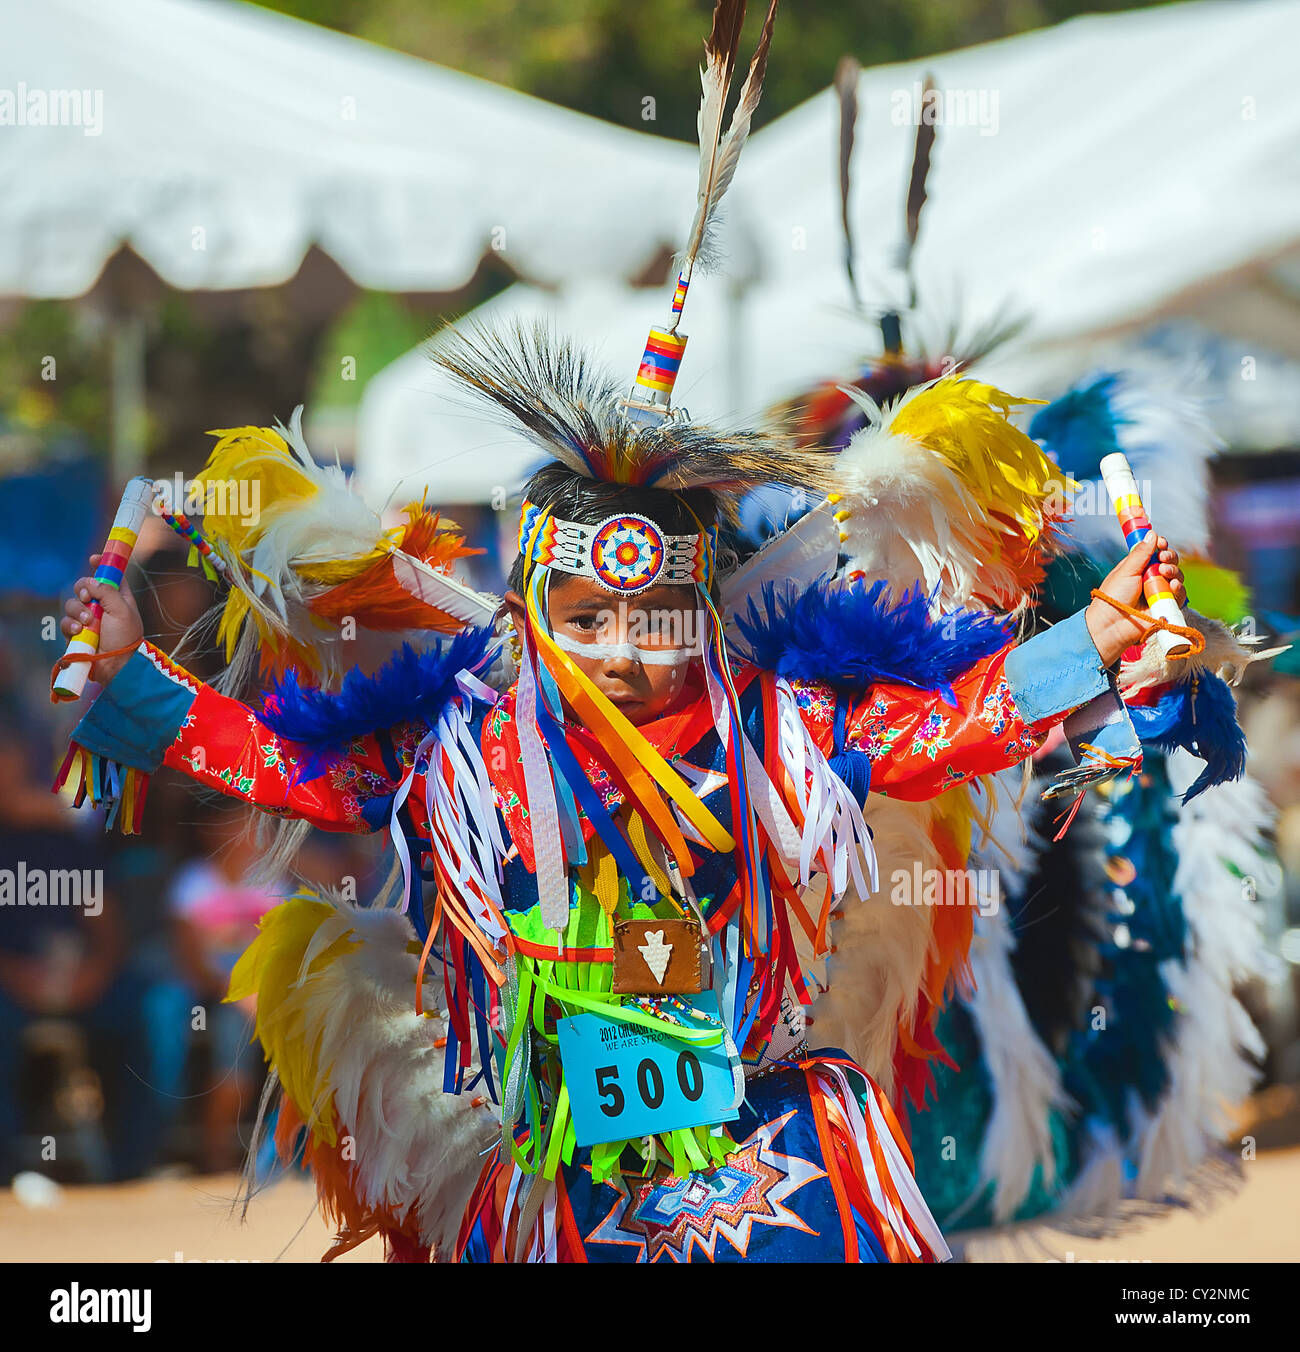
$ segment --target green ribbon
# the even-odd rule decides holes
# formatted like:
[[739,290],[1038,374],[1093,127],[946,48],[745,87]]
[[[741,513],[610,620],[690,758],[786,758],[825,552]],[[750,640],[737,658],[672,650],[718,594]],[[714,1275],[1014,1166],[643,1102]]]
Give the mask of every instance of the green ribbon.
[[[503,1146],[522,1171],[554,1180],[561,1162],[571,1164],[578,1147],[561,1066],[559,1090],[547,1123],[542,1127],[543,1106],[536,1076],[519,1060],[532,1057],[531,1032],[541,1039],[541,1048],[554,1049],[559,1038],[546,1030],[546,998],[679,1040],[701,1046],[716,1046],[724,1040],[724,1030],[719,1023],[696,1028],[669,1022],[623,1004],[623,997],[595,987],[608,982],[606,964],[563,964],[519,956],[512,960],[507,990],[515,999],[504,1057],[503,1085],[512,1086],[503,1114]],[[677,1130],[660,1136],[672,1157],[674,1170],[680,1177],[725,1159],[731,1140],[713,1136],[708,1126]],[[598,1144],[591,1148],[592,1180],[598,1183],[612,1177],[623,1151],[643,1138]],[[528,1125],[528,1143],[520,1148],[513,1128],[522,1114]],[[560,984],[559,975],[576,977],[577,985]],[[572,943],[577,914],[576,907],[567,938]],[[655,1157],[651,1150],[647,1173]]]

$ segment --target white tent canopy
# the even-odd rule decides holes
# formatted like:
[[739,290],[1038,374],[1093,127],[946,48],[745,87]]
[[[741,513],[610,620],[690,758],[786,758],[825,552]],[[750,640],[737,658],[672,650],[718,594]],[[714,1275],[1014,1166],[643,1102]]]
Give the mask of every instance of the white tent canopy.
[[[1300,356],[1300,277],[1284,260],[1300,256],[1300,99],[1295,96],[1294,59],[1300,47],[1300,8],[1290,0],[1236,0],[1230,3],[1195,3],[1074,19],[1054,27],[918,62],[868,70],[861,77],[851,212],[867,300],[899,299],[902,292],[885,263],[897,257],[922,78],[931,71],[944,97],[914,271],[923,305],[977,321],[1009,305],[1030,315],[1027,339],[1064,340],[1147,322],[1153,316],[1213,306],[1212,293],[1267,278],[1291,313],[1291,340]],[[746,219],[761,249],[766,280],[844,295],[838,185],[838,104],[829,89],[754,136],[737,183]],[[1277,342],[1278,317],[1269,316],[1270,336]]]
[[295,274],[309,245],[318,244],[362,287],[402,291],[452,291],[468,283],[487,251],[496,249],[518,274],[548,285],[577,275],[621,277],[637,275],[664,246],[673,247],[694,199],[696,156],[687,145],[615,127],[477,79],[246,4],[182,0],[0,0],[0,294],[71,298],[87,291],[118,246],[128,243],[168,284],[191,290],[277,285]]
[[[1130,358],[1139,331],[1170,317],[1188,317],[1213,330],[1300,357],[1300,107],[1287,66],[1300,45],[1300,7],[1287,0],[1199,3],[1086,19],[908,66],[863,73],[852,199],[861,288],[870,308],[903,300],[895,268],[915,126],[890,120],[927,72],[987,125],[940,125],[915,267],[923,326],[934,335],[953,317],[968,329],[1009,311],[1030,320],[1022,338],[982,367],[981,374],[1018,393],[1052,395],[1094,362]],[[728,203],[729,224],[757,243],[763,279],[741,291],[721,278],[701,277],[692,288],[682,326],[691,336],[675,400],[699,416],[745,420],[817,379],[851,375],[859,358],[879,347],[870,323],[853,315],[843,270],[837,183],[837,103],[829,90],[753,136]],[[495,488],[514,487],[535,455],[517,435],[441,385],[426,355],[417,351],[374,377],[362,400],[357,469],[363,484],[382,495],[398,480],[426,483],[434,501],[489,501]],[[556,327],[598,347],[631,379],[649,323],[665,319],[667,294],[604,283],[573,286],[558,295],[516,285],[481,309],[483,318],[548,315]],[[1278,399],[1278,383],[1258,382],[1235,397],[1224,433],[1232,439],[1238,422],[1259,427],[1259,400]],[[1272,305],[1252,303],[1264,291]]]

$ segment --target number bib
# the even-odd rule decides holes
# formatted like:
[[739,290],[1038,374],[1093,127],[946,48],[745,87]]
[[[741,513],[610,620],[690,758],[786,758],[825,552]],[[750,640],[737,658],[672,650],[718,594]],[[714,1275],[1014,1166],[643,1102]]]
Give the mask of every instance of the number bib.
[[[738,1117],[735,1081],[725,1041],[713,1046],[703,1046],[590,1013],[557,1021],[560,1053],[578,1146],[587,1146],[734,1120]],[[720,1019],[716,995],[704,993],[680,1000],[717,1023]],[[701,1026],[687,1016],[688,1026]]]

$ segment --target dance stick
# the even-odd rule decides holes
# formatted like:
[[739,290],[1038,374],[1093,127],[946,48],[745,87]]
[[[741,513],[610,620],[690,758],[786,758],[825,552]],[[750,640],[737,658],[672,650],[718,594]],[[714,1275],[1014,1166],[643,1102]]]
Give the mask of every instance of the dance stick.
[[[139,532],[152,505],[155,490],[152,478],[135,477],[127,485],[95,573],[95,580],[119,589]],[[76,700],[83,692],[94,657],[99,651],[103,609],[97,600],[88,603],[90,620],[68,644],[63,659],[56,666],[51,695],[55,703]]]
[[[1153,529],[1141,499],[1136,479],[1125,454],[1113,453],[1101,458],[1100,471],[1127,545],[1131,549]],[[1143,590],[1150,614],[1186,629],[1187,623],[1171,591],[1169,582],[1159,571],[1158,551],[1154,551],[1143,575]],[[1189,652],[1192,645],[1185,637],[1160,629],[1154,632],[1153,639],[1161,656],[1174,656]]]

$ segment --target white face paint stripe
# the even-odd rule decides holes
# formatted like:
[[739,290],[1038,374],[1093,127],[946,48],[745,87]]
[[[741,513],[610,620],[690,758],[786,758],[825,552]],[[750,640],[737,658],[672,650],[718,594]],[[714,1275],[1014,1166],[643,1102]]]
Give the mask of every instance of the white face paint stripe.
[[698,646],[692,648],[652,649],[642,648],[630,643],[614,644],[586,643],[573,639],[554,631],[550,636],[557,646],[567,652],[590,659],[605,660],[617,658],[625,658],[645,665],[660,666],[676,666],[684,664],[700,653]]

